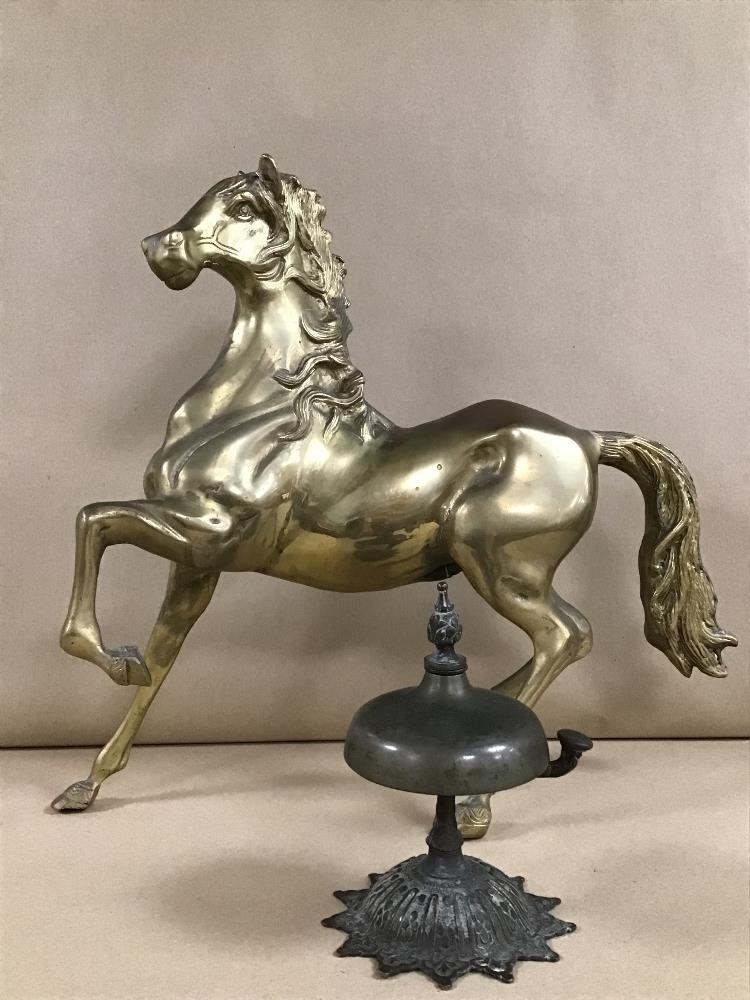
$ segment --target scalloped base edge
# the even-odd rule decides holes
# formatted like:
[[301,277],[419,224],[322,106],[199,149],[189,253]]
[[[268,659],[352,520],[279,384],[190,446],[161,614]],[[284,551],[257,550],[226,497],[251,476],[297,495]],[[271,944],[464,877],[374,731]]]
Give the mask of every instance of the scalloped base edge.
[[323,920],[322,925],[342,930],[350,936],[337,950],[337,955],[375,958],[380,974],[387,976],[419,970],[444,989],[453,985],[457,978],[469,972],[479,972],[504,982],[512,982],[514,965],[520,961],[557,961],[560,957],[547,944],[549,938],[571,933],[577,926],[552,916],[549,911],[561,901],[557,898],[538,896],[524,891],[522,876],[511,877],[477,858],[467,857],[459,878],[433,878],[424,871],[425,854],[401,862],[382,875],[370,875],[370,888],[338,891],[333,894],[345,904],[346,910]]

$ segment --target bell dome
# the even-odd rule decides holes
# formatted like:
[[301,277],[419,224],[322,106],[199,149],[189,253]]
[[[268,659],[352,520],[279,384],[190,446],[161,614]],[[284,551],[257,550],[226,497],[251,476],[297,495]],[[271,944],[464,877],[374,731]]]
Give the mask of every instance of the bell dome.
[[344,753],[347,764],[364,778],[379,784],[405,791],[435,795],[470,795],[499,791],[531,781],[546,771],[550,763],[546,736],[535,712],[514,699],[494,691],[472,687],[466,675],[467,659],[453,648],[461,636],[461,625],[447,591],[447,583],[438,584],[438,598],[428,625],[428,637],[437,650],[424,658],[424,676],[418,685],[388,692],[367,702],[355,715],[347,733]]

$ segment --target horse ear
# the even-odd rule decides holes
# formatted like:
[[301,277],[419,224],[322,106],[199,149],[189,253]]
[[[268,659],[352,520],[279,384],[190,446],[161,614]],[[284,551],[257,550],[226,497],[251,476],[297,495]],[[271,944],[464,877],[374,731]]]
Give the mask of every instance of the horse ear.
[[283,201],[283,189],[281,181],[274,159],[268,154],[263,154],[260,158],[258,168],[258,174],[271,191],[278,202]]

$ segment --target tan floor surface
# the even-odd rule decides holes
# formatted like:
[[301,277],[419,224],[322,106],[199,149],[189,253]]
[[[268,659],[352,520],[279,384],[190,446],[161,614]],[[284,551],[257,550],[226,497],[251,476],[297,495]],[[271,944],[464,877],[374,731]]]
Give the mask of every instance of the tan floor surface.
[[[2,899],[2,973],[0,995],[6,1000],[430,1000],[441,994],[426,978],[413,974],[386,980],[374,976],[371,960],[333,957],[343,934],[320,926],[319,920],[341,908],[330,891],[364,885],[366,875],[420,851],[430,818],[430,800],[373,786],[347,770],[338,744],[267,744],[137,748],[127,770],[111,780],[90,813],[62,816],[44,810],[52,796],[87,773],[92,750],[5,751],[0,756],[3,780]],[[748,744],[740,741],[621,742],[600,742],[576,772],[563,779],[535,782],[495,798],[496,822],[488,838],[468,848],[511,873],[527,875],[529,890],[562,897],[559,915],[578,923],[580,930],[554,944],[563,958],[557,964],[519,964],[515,984],[507,986],[474,974],[459,981],[453,995],[462,1000],[620,1000],[747,1000],[748,992]]]

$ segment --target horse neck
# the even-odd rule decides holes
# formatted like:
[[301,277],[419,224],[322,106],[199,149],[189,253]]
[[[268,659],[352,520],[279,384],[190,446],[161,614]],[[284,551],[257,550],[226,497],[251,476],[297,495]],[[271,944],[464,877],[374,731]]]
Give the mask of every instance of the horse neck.
[[[302,360],[314,347],[302,331],[301,318],[312,304],[311,297],[290,285],[268,294],[252,296],[237,290],[234,315],[226,340],[213,368],[219,376],[225,378],[230,392],[227,398],[229,405],[244,406],[279,398],[280,394],[292,404],[294,393],[288,389],[282,389],[273,376],[280,371],[295,371]],[[235,404],[229,403],[230,394]]]
[[[253,293],[237,288],[234,314],[226,338],[217,358],[209,370],[179,401],[170,417],[165,444],[173,443],[214,420],[234,414],[272,415],[287,410],[292,411],[296,395],[301,389],[283,387],[274,377],[280,371],[295,372],[302,361],[316,347],[302,331],[301,318],[315,308],[312,296],[289,282],[284,286]],[[304,385],[326,385],[327,374],[323,368],[311,372]],[[338,345],[342,356],[346,355],[346,346]]]

